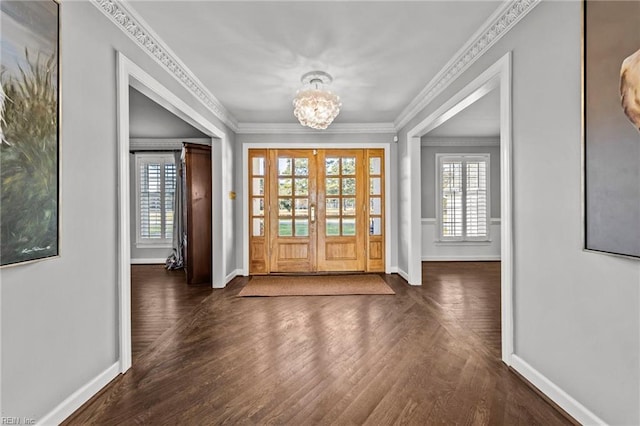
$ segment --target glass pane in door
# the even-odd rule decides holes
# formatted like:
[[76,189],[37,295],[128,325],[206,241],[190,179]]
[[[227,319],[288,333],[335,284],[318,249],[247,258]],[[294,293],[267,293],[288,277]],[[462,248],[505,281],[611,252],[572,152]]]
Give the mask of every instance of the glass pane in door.
[[308,159],[306,158],[296,158],[294,161],[294,172],[295,176],[308,176],[309,172],[308,167]]
[[381,173],[381,158],[377,157],[371,157],[370,160],[369,171],[370,175],[380,175]]
[[356,219],[354,218],[343,218],[342,221],[342,235],[345,236],[355,236],[356,234]]
[[304,177],[306,178],[295,178],[295,187],[294,194],[297,196],[307,196],[308,194],[308,178]]
[[354,158],[342,158],[342,175],[355,175],[356,169],[356,159]]
[[309,200],[309,158],[293,158],[279,157],[277,162],[278,166],[278,195],[279,195],[277,208],[278,220],[278,235],[281,237],[309,237],[310,233],[309,228],[309,213],[310,209]]
[[339,236],[340,234],[340,219],[338,218],[327,218],[326,221],[326,235],[329,236]]
[[291,172],[291,168],[292,162],[291,158],[279,158],[278,163],[278,174],[281,176],[288,176],[292,174]]
[[356,217],[357,209],[356,202],[357,184],[358,184],[356,176],[357,166],[356,157],[344,157],[336,158],[333,157],[325,159],[325,197],[325,234],[327,236],[356,236]]
[[325,161],[325,172],[327,176],[339,175],[340,173],[340,159],[338,158],[327,158]]
[[278,235],[281,236],[292,236],[292,220],[290,219],[279,219],[278,224]]
[[309,223],[308,219],[304,218],[305,219],[296,218],[295,221],[295,236],[302,237],[308,237],[309,235]]
[[253,178],[253,187],[252,192],[254,196],[257,195],[264,195],[264,178],[260,177],[261,178]]
[[254,157],[252,161],[252,171],[253,175],[260,176],[264,176],[265,172],[265,159],[261,157]]

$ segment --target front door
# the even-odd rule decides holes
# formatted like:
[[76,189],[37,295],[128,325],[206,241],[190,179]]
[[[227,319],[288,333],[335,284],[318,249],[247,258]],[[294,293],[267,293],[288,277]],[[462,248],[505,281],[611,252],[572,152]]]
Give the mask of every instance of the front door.
[[[382,150],[348,149],[274,149],[270,150],[250,150],[250,188],[249,199],[251,215],[250,220],[250,273],[300,273],[384,270],[381,202],[384,194],[370,192],[373,184],[379,189],[383,175],[379,166],[382,162]],[[378,165],[375,170],[371,168],[372,163]]]
[[271,150],[269,155],[270,175],[270,196],[268,202],[270,217],[270,271],[275,272],[313,272],[317,270],[316,254],[318,213],[317,208],[317,175],[316,158],[313,150]]
[[364,271],[365,267],[364,256],[364,247],[366,206],[364,202],[363,157],[362,150],[322,150],[318,153],[317,162],[319,170],[318,183],[318,230],[317,247],[318,271]]

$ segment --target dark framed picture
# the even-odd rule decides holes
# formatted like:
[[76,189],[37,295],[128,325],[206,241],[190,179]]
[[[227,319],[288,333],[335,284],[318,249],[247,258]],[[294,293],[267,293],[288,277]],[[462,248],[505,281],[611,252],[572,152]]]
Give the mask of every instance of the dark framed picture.
[[52,0],[10,1],[1,0],[0,5],[0,26],[1,30],[0,75],[1,87],[0,100],[0,235],[1,240],[0,267],[57,256],[59,252],[59,77],[59,4]]
[[584,215],[585,249],[633,257],[640,257],[640,1],[593,1],[585,0],[583,4],[583,73],[584,197]]

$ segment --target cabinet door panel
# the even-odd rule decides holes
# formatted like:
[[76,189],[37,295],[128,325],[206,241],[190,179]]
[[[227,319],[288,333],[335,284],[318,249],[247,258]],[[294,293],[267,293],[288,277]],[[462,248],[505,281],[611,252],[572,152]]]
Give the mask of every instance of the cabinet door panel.
[[211,267],[212,253],[211,248],[212,238],[211,231],[212,227],[211,168],[211,148],[208,146],[192,144],[185,144],[185,202],[187,235],[186,254],[186,272],[188,284],[211,283]]

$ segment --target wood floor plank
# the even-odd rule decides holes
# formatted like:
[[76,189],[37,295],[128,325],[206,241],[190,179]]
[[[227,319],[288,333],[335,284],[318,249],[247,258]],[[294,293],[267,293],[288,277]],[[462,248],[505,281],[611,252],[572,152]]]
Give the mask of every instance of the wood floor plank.
[[357,424],[380,425],[466,424],[471,425],[524,424],[559,425],[571,423],[527,386],[500,361],[500,264],[495,262],[436,262],[423,264],[423,287],[412,287],[396,275],[381,275],[397,294],[393,296],[329,296],[262,298],[237,297],[248,279],[238,277],[222,290],[190,288],[174,276],[150,267],[142,267],[133,275],[143,283],[136,283],[133,302],[136,354],[131,371],[115,380],[68,419],[64,424],[154,424],[293,424]]

